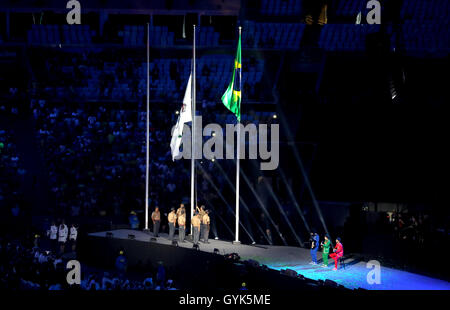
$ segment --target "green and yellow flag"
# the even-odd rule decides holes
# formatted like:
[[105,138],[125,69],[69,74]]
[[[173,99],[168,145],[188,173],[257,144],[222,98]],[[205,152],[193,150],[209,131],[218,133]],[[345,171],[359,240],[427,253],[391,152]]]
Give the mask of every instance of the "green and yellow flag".
[[240,81],[241,75],[241,37],[239,34],[239,38],[233,72],[231,81],[227,89],[223,95],[221,99],[223,103],[230,111],[234,113],[240,122],[241,116],[241,111],[240,107],[241,103],[241,85]]

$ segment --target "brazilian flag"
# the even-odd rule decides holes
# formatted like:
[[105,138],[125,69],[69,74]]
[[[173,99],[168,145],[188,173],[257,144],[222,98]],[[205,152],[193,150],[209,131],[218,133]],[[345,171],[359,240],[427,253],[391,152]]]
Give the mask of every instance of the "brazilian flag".
[[223,95],[221,99],[224,105],[232,112],[236,115],[238,122],[241,118],[241,107],[240,109],[241,101],[241,88],[240,90],[241,85],[240,81],[241,75],[241,37],[239,34],[239,38],[233,72],[231,81],[227,89]]

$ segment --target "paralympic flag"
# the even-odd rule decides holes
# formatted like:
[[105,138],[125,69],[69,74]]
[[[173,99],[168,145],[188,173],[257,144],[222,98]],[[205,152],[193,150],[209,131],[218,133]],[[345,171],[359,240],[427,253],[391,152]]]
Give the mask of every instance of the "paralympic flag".
[[180,153],[179,149],[182,141],[182,139],[184,124],[192,121],[192,104],[191,91],[191,87],[192,73],[189,78],[188,83],[186,89],[182,107],[181,107],[177,122],[173,131],[170,145],[171,149],[172,156],[173,162]]

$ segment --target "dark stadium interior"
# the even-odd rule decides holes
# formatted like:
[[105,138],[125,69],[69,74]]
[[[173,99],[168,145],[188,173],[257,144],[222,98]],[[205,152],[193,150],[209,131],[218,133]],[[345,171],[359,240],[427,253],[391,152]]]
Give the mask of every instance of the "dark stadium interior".
[[[0,2],[0,198],[1,288],[35,288],[26,281],[39,283],[42,290],[56,285],[63,271],[46,269],[50,279],[41,280],[32,273],[39,269],[33,247],[40,243],[41,253],[50,246],[46,233],[53,220],[79,227],[78,248],[97,247],[86,241],[89,233],[130,227],[129,212],[136,211],[141,231],[145,222],[146,113],[147,87],[147,22],[149,26],[150,133],[149,210],[161,209],[163,233],[168,231],[166,214],[183,202],[190,209],[190,160],[172,161],[170,145],[172,127],[176,123],[191,70],[193,24],[197,25],[196,42],[196,112],[206,123],[230,124],[236,119],[220,100],[228,85],[235,60],[238,26],[242,26],[242,124],[280,124],[279,167],[271,171],[260,171],[260,160],[241,160],[240,198],[241,242],[247,244],[303,247],[309,249],[310,231],[342,238],[346,252],[363,261],[377,259],[384,265],[449,281],[450,273],[439,264],[430,264],[429,255],[449,243],[449,214],[447,194],[448,124],[449,1],[443,0],[381,0],[382,24],[366,24],[366,0],[231,0],[127,0],[81,0],[81,25],[68,25],[66,1],[44,0],[5,0]],[[197,160],[196,201],[211,211],[211,239],[234,241],[236,160],[214,160]],[[230,259],[202,253],[220,275],[233,274],[228,282],[207,282],[209,269],[202,270],[193,284],[186,281],[186,275],[169,267],[169,276],[179,288],[199,287],[208,283],[218,289],[239,287],[243,281],[269,285],[313,289],[326,285],[316,281],[296,282],[290,277],[268,269],[259,272],[251,264],[233,265]],[[111,262],[83,261],[97,275],[113,271],[116,252],[110,255]],[[138,278],[132,288],[141,289],[141,274],[155,274],[160,272],[154,263],[150,269],[131,269],[129,279]],[[21,277],[11,273],[12,268],[25,265],[24,261],[37,264],[29,270],[23,267]],[[65,255],[54,253],[52,261],[76,255],[66,249]],[[151,254],[159,245],[140,245]],[[200,259],[183,248],[190,260]],[[160,246],[167,258],[172,252]]]

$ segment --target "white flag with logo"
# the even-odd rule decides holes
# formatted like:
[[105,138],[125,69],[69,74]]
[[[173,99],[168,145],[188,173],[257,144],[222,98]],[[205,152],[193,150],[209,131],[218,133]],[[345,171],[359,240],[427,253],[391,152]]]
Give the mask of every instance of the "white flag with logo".
[[182,136],[183,132],[184,124],[192,121],[191,102],[192,101],[191,96],[191,83],[192,75],[190,75],[182,105],[177,122],[173,131],[170,145],[172,154],[173,162],[180,153],[179,149],[182,141]]

